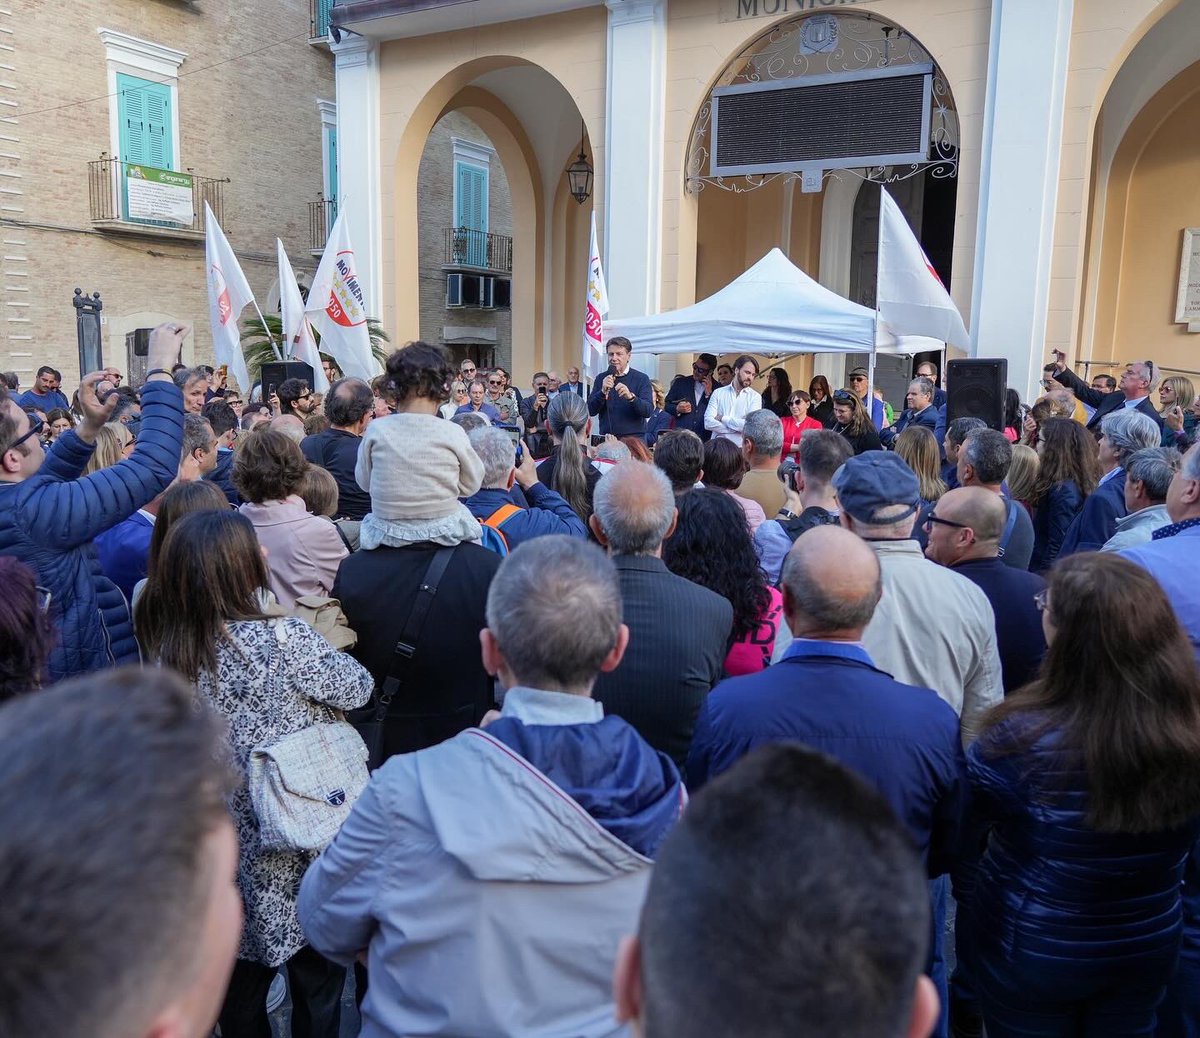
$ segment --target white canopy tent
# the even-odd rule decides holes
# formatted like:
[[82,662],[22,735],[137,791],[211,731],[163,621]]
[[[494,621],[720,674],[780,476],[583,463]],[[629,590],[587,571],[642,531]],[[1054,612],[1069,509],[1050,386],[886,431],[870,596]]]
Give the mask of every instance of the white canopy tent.
[[[793,263],[777,247],[729,285],[692,306],[645,317],[605,320],[604,337],[625,336],[639,353],[669,354],[709,352],[717,355],[740,352],[772,357],[814,353],[871,353],[876,331],[876,311],[846,299],[818,284]],[[944,342],[924,337],[894,335],[886,325],[879,325],[878,353],[907,354],[944,350]]]

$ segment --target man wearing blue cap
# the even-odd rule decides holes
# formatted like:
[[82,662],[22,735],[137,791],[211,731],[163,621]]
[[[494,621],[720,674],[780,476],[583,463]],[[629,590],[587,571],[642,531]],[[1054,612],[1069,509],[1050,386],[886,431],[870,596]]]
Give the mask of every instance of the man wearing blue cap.
[[[870,451],[848,460],[833,476],[833,485],[841,506],[841,524],[868,542],[880,559],[884,594],[862,641],[875,662],[899,681],[936,690],[959,714],[964,745],[973,740],[983,715],[1004,697],[992,607],[983,592],[969,580],[926,559],[912,533],[920,500],[918,479],[906,463],[893,452]],[[932,516],[925,521],[930,524],[946,521]]]

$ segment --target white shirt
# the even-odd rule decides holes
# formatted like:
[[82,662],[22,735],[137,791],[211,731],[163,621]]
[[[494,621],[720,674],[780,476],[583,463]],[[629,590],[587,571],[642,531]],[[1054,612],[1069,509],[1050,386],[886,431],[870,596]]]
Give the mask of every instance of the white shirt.
[[742,433],[747,415],[751,412],[762,408],[762,399],[760,394],[752,388],[745,388],[739,394],[732,383],[714,390],[705,414],[704,424],[706,429],[741,446],[743,439]]

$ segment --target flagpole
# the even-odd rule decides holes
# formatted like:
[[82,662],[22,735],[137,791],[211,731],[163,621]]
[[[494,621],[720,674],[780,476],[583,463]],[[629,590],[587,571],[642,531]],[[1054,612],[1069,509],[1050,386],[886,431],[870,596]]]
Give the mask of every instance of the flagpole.
[[266,323],[265,318],[256,299],[252,297],[252,301],[256,311],[260,318],[264,332],[268,337],[273,351],[277,361],[281,362],[285,360]]
[[868,367],[868,390],[866,406],[868,417],[873,426],[874,381],[877,349],[881,317],[879,303],[880,273],[883,251],[883,200],[884,186],[881,182],[880,189],[879,218],[878,223],[876,297],[874,316],[874,328]]

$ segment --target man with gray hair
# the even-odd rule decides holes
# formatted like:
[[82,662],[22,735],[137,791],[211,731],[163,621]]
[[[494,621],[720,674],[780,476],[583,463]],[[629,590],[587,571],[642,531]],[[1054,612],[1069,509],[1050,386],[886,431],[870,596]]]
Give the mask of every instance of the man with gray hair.
[[[801,534],[785,561],[781,583],[787,624],[796,636],[780,662],[754,675],[725,680],[709,694],[701,711],[687,765],[688,788],[693,792],[761,744],[790,740],[830,755],[876,786],[909,831],[932,879],[946,873],[958,855],[967,795],[966,764],[956,714],[932,689],[904,684],[892,678],[864,645],[866,632],[885,593],[879,558],[868,544],[839,527],[820,526]],[[927,970],[941,963],[940,934],[935,928]]]
[[1154,532],[1171,523],[1166,504],[1166,498],[1172,481],[1182,462],[1182,454],[1174,447],[1151,447],[1137,451],[1128,458],[1125,467],[1124,500],[1127,514],[1116,519],[1116,531],[1102,547],[1101,551],[1116,551],[1151,541]]
[[325,468],[334,478],[338,486],[338,504],[334,518],[359,522],[371,511],[370,495],[358,485],[355,473],[362,437],[374,416],[374,394],[369,384],[362,379],[350,377],[334,381],[324,399],[324,409],[330,428],[303,438],[299,446],[309,463]]
[[722,596],[669,572],[661,558],[662,542],[673,532],[678,512],[670,481],[659,468],[632,460],[616,465],[597,483],[590,526],[598,541],[607,548],[618,570],[623,606],[623,619],[630,632],[630,646],[620,666],[599,676],[593,695],[610,711],[631,723],[650,744],[670,755],[681,768],[686,759],[698,711],[711,688],[721,680],[733,620],[731,604]]
[[1002,432],[984,428],[968,432],[958,452],[957,483],[962,487],[978,487],[995,495],[1003,501],[1005,508],[1005,519],[999,539],[1000,556],[1005,564],[1019,570],[1028,570],[1033,552],[1035,536],[1031,518],[1024,506],[1006,495],[1004,485],[1012,460],[1012,445]]
[[1054,379],[1074,392],[1075,397],[1085,405],[1095,409],[1087,423],[1088,430],[1099,436],[1104,417],[1126,410],[1135,410],[1154,421],[1161,431],[1163,422],[1149,397],[1160,380],[1159,370],[1151,360],[1128,363],[1120,378],[1119,388],[1114,392],[1105,392],[1092,388],[1082,379],[1066,367],[1066,354],[1057,348],[1053,353]]
[[783,440],[783,427],[780,418],[769,409],[760,409],[747,414],[743,431],[742,449],[749,467],[738,490],[739,495],[757,502],[767,517],[774,517],[786,505],[786,491],[777,473],[782,454]]
[[[561,496],[539,481],[531,452],[522,449],[520,464],[516,460],[516,445],[504,429],[489,426],[472,431],[469,435],[470,444],[484,464],[484,476],[481,489],[463,502],[479,522],[497,532],[509,551],[535,537],[558,534],[587,539],[585,524]],[[516,504],[511,495],[514,482],[519,483],[529,506],[523,507]]]
[[501,712],[435,747],[391,758],[374,776],[332,843],[308,870],[296,910],[312,947],[347,966],[365,950],[371,978],[362,1007],[364,1032],[375,1036],[568,1034],[596,1038],[616,1034],[611,982],[619,939],[634,930],[656,853],[687,799],[676,768],[618,717],[607,716],[592,694],[596,676],[619,667],[629,642],[616,569],[597,547],[572,538],[550,536],[520,547],[504,560],[489,590],[481,647],[484,666],[508,689]]
[[1065,533],[1058,557],[1063,558],[1077,552],[1099,550],[1116,531],[1117,519],[1127,514],[1125,500],[1125,461],[1140,449],[1161,445],[1161,427],[1136,410],[1124,409],[1108,415],[1100,422],[1099,461],[1104,473],[1097,488],[1085,500],[1082,508]]
[[923,426],[929,429],[931,433],[935,432],[938,422],[938,414],[933,402],[935,386],[929,379],[918,377],[910,382],[906,395],[906,408],[899,417],[894,425],[881,431],[881,439],[886,447],[892,448],[897,436],[908,426]]

